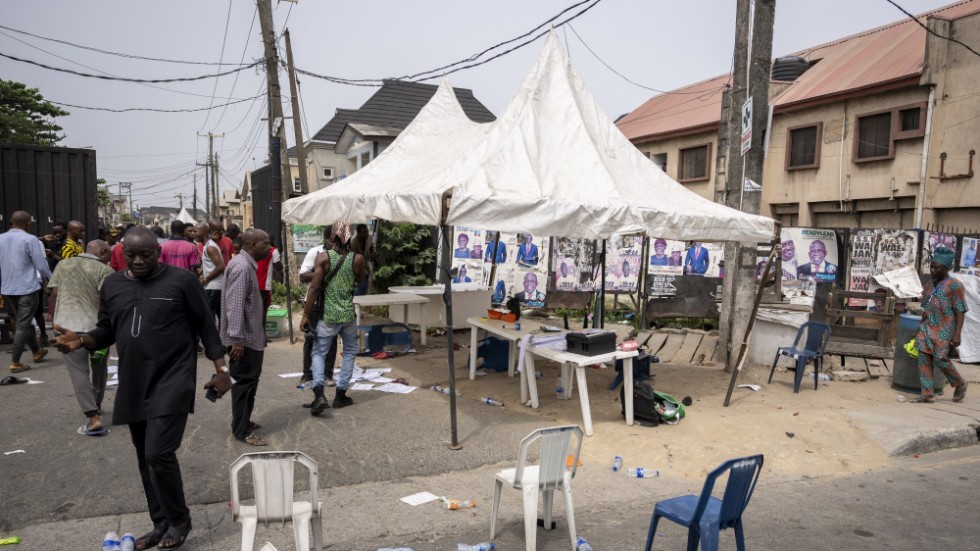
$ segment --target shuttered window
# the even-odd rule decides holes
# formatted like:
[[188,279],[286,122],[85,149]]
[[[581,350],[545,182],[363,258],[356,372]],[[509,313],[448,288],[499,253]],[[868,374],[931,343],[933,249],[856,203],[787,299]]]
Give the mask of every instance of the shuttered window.
[[710,177],[710,144],[704,144],[683,149],[679,151],[679,159],[678,182],[690,182],[708,180]]

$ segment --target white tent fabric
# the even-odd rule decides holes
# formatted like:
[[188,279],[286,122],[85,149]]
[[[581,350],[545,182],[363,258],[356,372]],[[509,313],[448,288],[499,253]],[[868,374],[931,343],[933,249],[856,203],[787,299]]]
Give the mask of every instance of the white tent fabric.
[[195,220],[187,210],[186,208],[182,208],[176,218],[178,220],[187,224],[196,222]]
[[746,214],[702,198],[673,180],[635,148],[604,113],[571,66],[554,32],[548,36],[544,49],[497,122],[479,124],[468,120],[445,81],[428,105],[380,157],[350,177],[323,190],[283,203],[283,219],[289,222],[327,224],[339,219],[360,220],[375,218],[431,225],[442,224],[441,196],[448,191],[453,196],[446,224],[558,236],[600,239],[617,234],[639,234],[679,240],[728,241],[769,241],[775,232],[773,219]]

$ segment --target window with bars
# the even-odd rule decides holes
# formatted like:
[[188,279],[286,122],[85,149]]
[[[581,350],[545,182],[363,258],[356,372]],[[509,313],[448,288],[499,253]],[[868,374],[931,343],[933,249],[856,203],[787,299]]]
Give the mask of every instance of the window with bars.
[[679,150],[678,182],[691,182],[702,181],[710,179],[710,167],[711,143],[701,144]]
[[859,141],[857,148],[857,160],[869,160],[879,158],[891,158],[891,138],[892,112],[887,112],[858,118],[857,137]]

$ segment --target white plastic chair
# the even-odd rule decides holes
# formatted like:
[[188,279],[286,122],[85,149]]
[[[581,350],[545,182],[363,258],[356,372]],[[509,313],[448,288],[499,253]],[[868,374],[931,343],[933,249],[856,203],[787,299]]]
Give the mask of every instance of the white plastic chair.
[[[490,534],[491,541],[495,536],[497,515],[502,487],[506,484],[522,492],[523,496],[526,551],[535,551],[536,545],[537,509],[539,491],[544,493],[544,528],[552,529],[552,513],[555,489],[561,490],[564,498],[571,548],[576,549],[576,533],[570,483],[576,472],[584,433],[578,426],[570,425],[539,429],[531,433],[522,440],[517,467],[500,471],[496,475]],[[528,449],[536,440],[541,440],[539,465],[526,465]],[[578,436],[570,469],[566,467],[572,434]]]
[[[233,520],[242,523],[242,551],[252,551],[258,521],[263,521],[267,527],[270,521],[279,521],[283,527],[287,521],[292,520],[297,550],[310,550],[309,532],[312,517],[312,526],[314,549],[320,551],[323,547],[321,512],[321,505],[317,499],[318,474],[316,462],[300,451],[285,452],[263,452],[244,454],[230,465],[231,485],[231,500]],[[310,475],[310,501],[293,502],[294,465],[298,462],[306,467]],[[247,464],[251,464],[256,505],[249,506],[240,504],[238,473]]]

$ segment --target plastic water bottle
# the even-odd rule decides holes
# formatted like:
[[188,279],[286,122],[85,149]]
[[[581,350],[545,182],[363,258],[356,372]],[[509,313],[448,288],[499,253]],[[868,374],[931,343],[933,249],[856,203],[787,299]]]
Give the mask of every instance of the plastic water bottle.
[[593,551],[592,547],[583,536],[576,536],[576,551]]
[[[451,394],[451,390],[449,388],[438,385],[434,385],[430,387],[431,390],[442,393],[447,395]],[[460,396],[460,391],[456,389],[456,396]]]
[[563,379],[561,375],[559,374],[556,381],[556,394],[559,399],[564,399],[564,392]]
[[90,365],[93,367],[98,367],[103,359],[108,353],[108,348],[104,349],[101,349],[93,352],[90,357]]
[[622,457],[617,455],[614,458],[612,469],[615,472],[619,471],[622,467],[623,462]]
[[659,477],[661,471],[657,470],[648,471],[643,468],[637,468],[635,469],[628,469],[627,474],[628,476],[636,478],[652,478]]
[[457,551],[491,551],[495,549],[494,543],[488,542],[482,542],[477,544],[467,544],[461,543],[457,544]]
[[443,497],[439,499],[442,503],[443,508],[450,510],[454,510],[467,509],[476,507],[476,501],[468,500],[461,500],[454,498],[447,498]]
[[102,551],[121,551],[121,546],[118,534],[113,531],[109,531],[105,536],[102,545]]
[[502,408],[505,407],[503,402],[500,402],[489,397],[480,398],[480,401],[487,405],[492,406],[498,406]]
[[131,533],[127,533],[123,535],[121,542],[121,551],[135,551],[135,536]]

